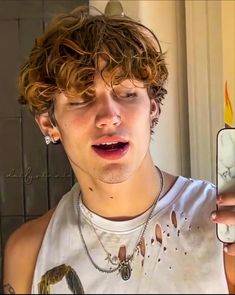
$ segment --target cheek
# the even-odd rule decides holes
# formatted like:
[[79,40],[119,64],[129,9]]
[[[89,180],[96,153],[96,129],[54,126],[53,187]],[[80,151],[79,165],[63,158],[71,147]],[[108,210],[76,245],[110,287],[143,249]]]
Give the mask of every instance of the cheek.
[[151,118],[149,113],[148,112],[142,113],[144,112],[139,112],[134,115],[131,115],[131,118],[129,124],[132,136],[136,138],[140,143],[141,146],[142,144],[143,143],[148,143],[149,138],[151,133]]
[[61,140],[64,146],[70,146],[75,142],[79,143],[81,137],[83,137],[85,132],[86,132],[87,124],[85,124],[76,118],[72,119],[71,118],[67,120],[65,119],[67,118],[63,118],[63,120],[59,122],[59,131],[61,135]]
[[61,121],[60,122],[60,127],[67,133],[68,131],[72,132],[77,131],[81,131],[85,129],[89,126],[89,122],[88,118],[91,118],[91,116],[89,116],[78,114],[71,114],[67,116],[65,115]]
[[136,124],[142,126],[142,128],[147,127],[150,123],[151,125],[151,120],[150,109],[148,107],[144,106],[142,107],[144,108],[142,108],[135,113],[133,118]]

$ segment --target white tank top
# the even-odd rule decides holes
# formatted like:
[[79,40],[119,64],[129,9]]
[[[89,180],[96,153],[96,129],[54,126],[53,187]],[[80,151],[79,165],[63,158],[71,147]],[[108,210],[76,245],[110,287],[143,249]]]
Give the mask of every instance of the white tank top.
[[[80,220],[81,228],[88,251],[95,265],[105,270],[113,269],[113,265],[107,259],[107,253],[117,257],[120,246],[126,245],[126,255],[132,254],[139,236],[150,210],[132,220],[124,221],[110,221],[92,213],[79,201],[79,188],[78,183],[61,199],[51,219],[46,232],[37,258],[32,287],[32,294],[96,294],[134,294],[139,293],[144,294],[153,293],[158,294],[169,293],[227,294],[228,290],[224,270],[222,243],[218,241],[216,234],[216,226],[209,220],[210,212],[216,208],[215,201],[215,188],[213,184],[205,181],[189,179],[179,176],[173,186],[164,197],[159,200],[144,235],[144,251],[136,251],[131,264],[131,277],[127,280],[123,280],[118,270],[111,273],[107,273],[100,271],[92,264],[82,241],[78,226],[78,220]],[[162,242],[155,235],[157,224],[161,227],[162,235]],[[172,221],[172,211],[177,219]]]

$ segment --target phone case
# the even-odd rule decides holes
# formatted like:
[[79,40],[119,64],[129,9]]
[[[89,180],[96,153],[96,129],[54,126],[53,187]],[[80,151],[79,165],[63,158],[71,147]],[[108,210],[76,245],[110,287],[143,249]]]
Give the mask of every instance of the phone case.
[[[223,128],[218,132],[217,137],[217,162],[216,169],[217,171],[216,176],[216,180],[217,194],[224,192],[233,191],[235,192],[235,128]],[[217,235],[219,240],[225,243],[235,243],[235,224],[228,225],[222,224],[217,224]],[[218,209],[229,210],[235,211],[235,205],[233,206],[217,206]]]

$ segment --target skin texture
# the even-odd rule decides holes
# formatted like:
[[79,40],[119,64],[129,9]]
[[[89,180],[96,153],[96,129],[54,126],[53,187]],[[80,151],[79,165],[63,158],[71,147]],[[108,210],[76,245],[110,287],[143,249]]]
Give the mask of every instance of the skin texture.
[[[158,173],[154,166],[149,150],[151,122],[160,113],[156,102],[149,99],[147,92],[142,83],[136,81],[135,86],[128,80],[115,88],[116,96],[110,87],[107,86],[97,72],[94,82],[94,95],[88,102],[84,102],[81,97],[71,99],[62,93],[56,95],[55,104],[55,118],[58,125],[52,126],[48,112],[36,117],[36,119],[44,135],[50,135],[56,140],[60,139],[65,149],[72,167],[81,187],[84,204],[92,211],[101,216],[114,220],[127,220],[139,215],[150,207],[159,191],[160,182]],[[53,210],[42,217],[25,224],[14,233],[8,241],[5,252],[4,275],[4,284],[10,284],[16,293],[30,293],[34,268],[44,233],[53,212]],[[105,136],[117,136],[123,138],[129,142],[129,149],[123,157],[113,160],[104,159],[95,153],[92,147],[95,141]],[[235,245],[230,245],[225,256],[226,270],[230,292],[234,291],[235,282],[234,269]],[[227,217],[222,211],[211,222],[225,222],[229,220],[235,223],[234,213]],[[170,174],[165,174],[165,181],[164,193],[170,189],[176,178]],[[234,198],[227,198],[226,202],[235,205]],[[14,269],[21,269],[22,271],[16,273]],[[9,285],[4,291],[9,293]],[[148,186],[143,186],[142,183],[148,183]],[[225,201],[221,197],[220,203]]]
[[[39,116],[38,121],[41,129],[44,134],[48,133],[55,139],[60,139],[64,147],[76,176],[82,189],[84,203],[93,211],[100,215],[110,218],[130,217],[135,216],[146,210],[152,204],[153,200],[159,189],[159,178],[150,155],[149,149],[150,137],[150,128],[153,118],[159,114],[158,106],[154,100],[150,100],[142,83],[135,81],[136,88],[130,81],[126,81],[121,85],[115,86],[115,91],[120,97],[115,96],[111,88],[107,86],[101,78],[99,74],[96,75],[94,84],[95,92],[95,100],[83,105],[77,105],[82,99],[69,99],[62,93],[56,96],[55,111],[55,116],[57,123],[57,128],[48,128],[48,116]],[[117,136],[129,141],[129,149],[125,156],[117,160],[106,160],[100,157],[93,151],[92,146],[94,142],[105,136]],[[143,188],[140,183],[146,180],[151,180],[152,185]],[[137,205],[133,209],[133,202]],[[146,194],[145,200],[141,197]],[[125,206],[123,206],[123,200],[125,200]]]
[[55,209],[51,209],[51,210],[41,217],[26,223],[19,228],[12,234],[8,240],[5,248],[4,259],[4,294],[30,294],[34,268],[36,261],[37,255],[40,248],[43,236],[50,219]]

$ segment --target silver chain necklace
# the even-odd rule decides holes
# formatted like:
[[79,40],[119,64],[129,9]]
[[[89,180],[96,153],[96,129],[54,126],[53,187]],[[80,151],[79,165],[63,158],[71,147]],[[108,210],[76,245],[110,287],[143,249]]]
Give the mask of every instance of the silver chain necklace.
[[[156,166],[160,176],[160,189],[158,194],[155,199],[145,223],[144,224],[142,230],[139,235],[135,246],[133,251],[131,255],[128,255],[125,259],[115,263],[111,257],[111,254],[106,250],[96,231],[94,226],[91,220],[90,219],[90,224],[94,231],[99,242],[106,253],[107,254],[107,258],[110,263],[116,267],[114,267],[109,269],[103,268],[97,265],[91,256],[83,235],[81,227],[81,223],[80,208],[78,204],[78,227],[82,242],[86,253],[93,266],[99,271],[103,273],[112,273],[118,270],[123,280],[127,280],[130,278],[132,269],[130,264],[133,259],[135,252],[138,251],[139,246],[140,246],[148,225],[150,220],[151,220],[154,209],[155,208],[160,197],[163,189],[163,175],[161,170]],[[79,196],[79,200],[80,202],[81,192],[80,190]]]

